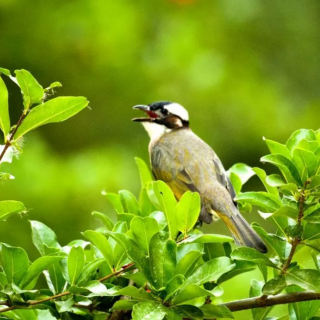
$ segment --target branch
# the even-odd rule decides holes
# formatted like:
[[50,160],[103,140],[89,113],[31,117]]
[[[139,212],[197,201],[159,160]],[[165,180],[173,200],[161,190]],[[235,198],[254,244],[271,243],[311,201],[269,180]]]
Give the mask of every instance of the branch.
[[261,297],[257,297],[239,300],[233,301],[218,305],[219,306],[223,306],[228,308],[232,312],[250,309],[272,306],[282,304],[314,300],[320,300],[320,293],[308,292],[295,292],[297,293],[285,294],[281,294],[273,296],[269,296],[265,299],[261,299]]
[[23,113],[19,119],[18,122],[15,127],[9,138],[6,142],[4,148],[1,153],[0,156],[0,163],[7,150],[11,145],[11,143],[19,127],[20,126],[27,115],[27,113]]
[[[13,310],[18,309],[25,309],[31,306],[37,305],[48,301],[54,300],[67,295],[72,294],[71,292],[67,291],[64,292],[56,295],[54,295],[49,297],[41,300],[31,301],[27,301],[28,306],[27,307],[15,306],[10,306],[6,308],[2,309],[0,309],[0,313],[2,313]],[[115,277],[121,274],[134,265],[134,263],[129,263],[121,268],[121,269],[106,276],[97,281],[102,282],[109,279],[113,277]]]

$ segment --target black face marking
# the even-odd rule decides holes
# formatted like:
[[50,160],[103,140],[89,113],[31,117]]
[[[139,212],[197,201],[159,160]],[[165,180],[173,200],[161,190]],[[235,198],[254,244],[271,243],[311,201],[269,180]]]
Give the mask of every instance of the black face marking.
[[161,102],[156,102],[149,104],[150,109],[153,110],[165,109],[164,107],[167,105],[171,104],[173,102],[167,101],[159,101]]

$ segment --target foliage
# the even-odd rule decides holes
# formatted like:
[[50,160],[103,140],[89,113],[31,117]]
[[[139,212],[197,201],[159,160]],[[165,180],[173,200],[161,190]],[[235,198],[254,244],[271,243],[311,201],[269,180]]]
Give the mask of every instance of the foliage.
[[[31,263],[25,249],[1,243],[0,299],[2,319],[105,319],[119,311],[127,310],[133,319],[165,319],[169,320],[233,318],[232,312],[221,302],[224,282],[259,267],[265,281],[251,280],[251,286],[247,284],[250,297],[260,297],[265,300],[267,296],[286,292],[293,295],[302,291],[314,293],[320,293],[320,248],[317,241],[320,237],[319,221],[320,209],[320,131],[302,129],[293,133],[285,145],[271,140],[264,139],[271,153],[260,160],[278,167],[279,174],[267,174],[262,168],[251,168],[243,164],[235,164],[228,172],[237,194],[236,198],[242,211],[251,211],[253,206],[258,207],[262,217],[273,221],[276,228],[275,233],[269,233],[256,223],[252,226],[268,246],[268,254],[264,255],[254,249],[243,247],[231,250],[232,238],[224,235],[206,234],[200,231],[197,219],[200,208],[200,196],[196,193],[186,192],[178,202],[169,187],[163,181],[153,181],[147,166],[141,159],[136,159],[140,174],[141,190],[138,199],[128,190],[104,194],[117,213],[117,222],[110,219],[108,215],[98,212],[92,214],[101,220],[102,226],[97,230],[83,231],[83,239],[77,239],[64,246],[58,242],[55,232],[39,221],[31,221],[32,241],[41,256]],[[45,89],[25,70],[16,71],[14,78],[7,69],[0,69],[2,73],[19,85],[22,92],[24,109],[16,126],[10,127],[7,99],[8,95],[5,84],[1,82],[0,122],[5,142],[0,156],[0,160],[10,162],[14,154],[21,151],[20,139],[24,134],[43,124],[65,120],[87,106],[87,99],[79,97],[60,97],[43,102],[49,92],[59,84],[55,83]],[[300,302],[288,304],[288,315],[295,320],[310,319],[318,316],[320,301]],[[1,220],[26,210],[21,202],[8,200],[0,202]],[[314,269],[306,269],[296,258],[296,253],[303,248],[313,248]],[[254,174],[260,178],[267,191],[261,192],[241,192],[243,186]],[[273,306],[266,308],[254,308],[252,313],[253,319],[266,319]],[[38,288],[38,278],[43,274],[46,281],[46,287]],[[2,180],[11,175],[3,173]]]

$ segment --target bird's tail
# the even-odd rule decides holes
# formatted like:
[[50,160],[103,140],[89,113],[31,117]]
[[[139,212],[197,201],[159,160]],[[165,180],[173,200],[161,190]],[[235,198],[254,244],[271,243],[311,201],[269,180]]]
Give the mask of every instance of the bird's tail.
[[263,253],[267,253],[267,247],[257,234],[252,228],[247,221],[243,218],[239,212],[237,212],[232,214],[232,215],[228,217],[223,215],[219,215],[230,230],[237,244],[248,247],[254,248]]

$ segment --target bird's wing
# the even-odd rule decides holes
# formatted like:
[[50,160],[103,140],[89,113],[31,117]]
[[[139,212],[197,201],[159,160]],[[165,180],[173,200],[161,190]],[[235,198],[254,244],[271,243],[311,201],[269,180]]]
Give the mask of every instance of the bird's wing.
[[204,185],[215,180],[227,189],[232,199],[234,199],[236,195],[233,187],[220,160],[213,150],[206,144],[207,153],[204,159],[198,159],[196,151],[194,154],[189,154],[188,150],[180,148],[172,150],[172,148],[169,149],[155,145],[152,150],[151,157],[152,168],[155,178],[166,182],[171,188],[178,199],[182,196],[183,193],[189,190],[195,192],[195,191],[200,192]]

